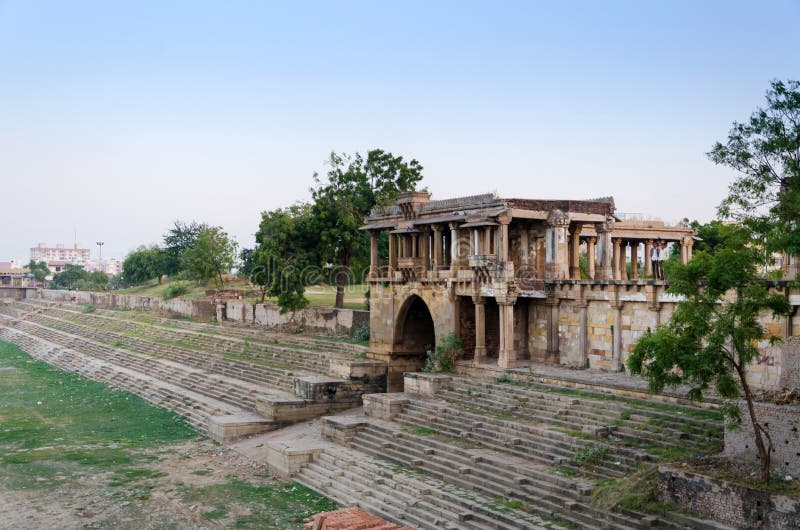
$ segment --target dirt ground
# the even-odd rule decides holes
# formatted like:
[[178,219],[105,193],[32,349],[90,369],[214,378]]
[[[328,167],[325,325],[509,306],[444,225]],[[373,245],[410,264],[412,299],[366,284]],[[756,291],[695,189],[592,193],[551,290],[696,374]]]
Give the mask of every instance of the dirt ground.
[[[236,492],[232,492],[232,501],[225,503],[227,513],[218,519],[209,519],[207,514],[214,514],[218,506],[195,499],[197,493],[215,486],[224,488],[234,480],[257,485],[281,485],[280,481],[271,478],[263,466],[236,452],[200,438],[174,446],[161,448],[154,455],[158,459],[145,467],[153,471],[153,478],[133,482],[121,488],[109,488],[105,474],[84,476],[77,481],[65,475],[55,477],[65,483],[61,486],[39,489],[13,490],[5,487],[0,478],[0,528],[9,530],[58,528],[63,529],[103,528],[142,529],[209,529],[230,527],[238,517],[250,515],[252,510],[244,503],[236,500]],[[298,516],[295,527],[299,527],[302,518]],[[219,501],[218,497],[208,496],[213,501]]]

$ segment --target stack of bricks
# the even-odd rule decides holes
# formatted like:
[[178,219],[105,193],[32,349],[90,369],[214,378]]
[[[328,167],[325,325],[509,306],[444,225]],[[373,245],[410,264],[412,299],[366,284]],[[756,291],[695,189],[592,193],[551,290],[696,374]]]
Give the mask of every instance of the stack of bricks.
[[330,512],[325,512],[314,515],[304,524],[304,528],[311,530],[416,530],[406,526],[399,526],[369,514],[356,507],[351,507]]

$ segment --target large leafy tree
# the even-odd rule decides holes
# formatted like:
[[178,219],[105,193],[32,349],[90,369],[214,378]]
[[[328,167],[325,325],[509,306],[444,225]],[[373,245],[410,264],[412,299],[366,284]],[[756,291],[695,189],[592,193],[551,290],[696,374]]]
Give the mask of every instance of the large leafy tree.
[[187,223],[177,219],[172,226],[163,237],[163,247],[167,254],[167,258],[163,267],[166,275],[172,275],[176,274],[181,270],[183,263],[183,256],[186,251],[194,247],[200,234],[204,229],[209,228],[207,224],[194,221]]
[[276,298],[282,312],[295,311],[306,307],[309,302],[304,296],[305,286],[310,283],[316,283],[319,279],[317,261],[318,232],[308,204],[298,204],[287,208],[263,212],[259,229],[256,235],[257,247],[254,252],[249,277],[252,283],[260,287],[262,303],[267,295]]
[[223,274],[228,273],[235,264],[238,244],[220,227],[210,227],[202,226],[193,246],[182,252],[182,268],[188,276],[198,281],[208,281],[213,279],[219,288],[224,287]]
[[[768,481],[770,474],[770,439],[768,431],[758,420],[753,404],[753,392],[746,378],[746,367],[758,356],[757,343],[767,338],[773,342],[780,339],[768,335],[758,318],[761,314],[770,310],[774,315],[786,315],[791,309],[784,295],[771,292],[758,274],[759,251],[748,244],[750,237],[745,231],[730,235],[714,253],[698,252],[689,263],[670,262],[666,265],[671,282],[669,292],[683,297],[668,323],[645,335],[637,342],[627,364],[633,374],[642,374],[648,378],[651,391],[660,392],[664,387],[686,383],[691,386],[688,397],[699,401],[711,386],[724,398],[737,399],[743,396],[746,402],[761,465],[763,480]],[[723,409],[732,424],[740,421],[739,408],[733,402]]]
[[313,205],[312,210],[319,237],[319,250],[321,262],[333,265],[334,279],[337,288],[335,307],[343,307],[345,285],[351,278],[351,268],[353,264],[366,262],[369,258],[369,235],[358,229],[374,206],[391,203],[400,193],[414,190],[416,185],[422,178],[422,166],[415,160],[407,161],[401,156],[397,156],[379,149],[367,151],[367,156],[332,153],[328,159],[329,169],[325,177],[315,174],[315,186],[312,190]]
[[155,246],[147,247],[141,246],[127,255],[122,265],[122,278],[125,283],[132,284],[138,284],[146,282],[156,278],[162,283],[163,276],[171,272],[172,268],[172,257],[165,250]]
[[719,206],[720,217],[736,219],[747,225],[758,238],[766,242],[768,251],[786,251],[793,255],[800,255],[800,144],[800,81],[790,80],[785,82],[776,80],[772,82],[766,94],[766,107],[757,109],[746,123],[734,122],[726,142],[715,144],[708,155],[711,160],[718,164],[730,167],[737,171],[738,177],[730,186],[728,195]]

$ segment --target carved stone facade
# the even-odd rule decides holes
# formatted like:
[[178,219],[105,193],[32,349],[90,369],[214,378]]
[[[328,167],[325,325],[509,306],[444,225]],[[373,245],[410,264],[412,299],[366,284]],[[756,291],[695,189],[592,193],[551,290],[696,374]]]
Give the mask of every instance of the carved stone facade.
[[[678,299],[666,292],[667,282],[653,278],[651,251],[658,242],[676,246],[675,252],[685,262],[691,259],[695,235],[686,225],[668,226],[658,221],[618,219],[612,197],[588,201],[505,199],[490,194],[432,202],[428,193],[401,194],[396,204],[377,209],[367,218],[363,228],[371,234],[372,265],[370,271],[371,335],[370,356],[389,362],[389,390],[402,389],[403,372],[421,370],[428,351],[451,333],[460,337],[465,350],[462,361],[502,368],[520,367],[531,361],[621,371],[634,343],[645,332],[668,320]],[[751,371],[752,380],[761,388],[778,387],[780,376],[781,354],[771,353],[765,341],[763,358]],[[795,331],[792,321],[778,322],[765,315],[766,326],[788,337]],[[388,233],[388,244],[382,260],[379,245],[381,231]]]

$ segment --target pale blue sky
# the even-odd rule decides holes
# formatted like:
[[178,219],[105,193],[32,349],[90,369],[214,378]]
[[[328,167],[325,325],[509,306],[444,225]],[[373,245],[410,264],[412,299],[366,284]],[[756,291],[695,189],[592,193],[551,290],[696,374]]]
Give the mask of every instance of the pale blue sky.
[[331,150],[353,152],[378,147],[419,160],[425,167],[425,183],[437,198],[495,191],[505,196],[583,198],[614,195],[619,210],[663,217],[711,219],[733,173],[709,163],[704,156],[715,140],[724,138],[733,120],[744,120],[762,101],[770,79],[800,78],[800,1],[582,2],[233,2],[104,2],[0,0],[0,223],[0,260],[26,258],[37,241],[72,243],[74,228],[81,243],[105,240],[104,256],[121,256],[140,243],[156,242],[174,219],[194,219],[224,226],[241,244],[250,245],[261,212],[307,198],[314,171],[324,171],[323,161]]

